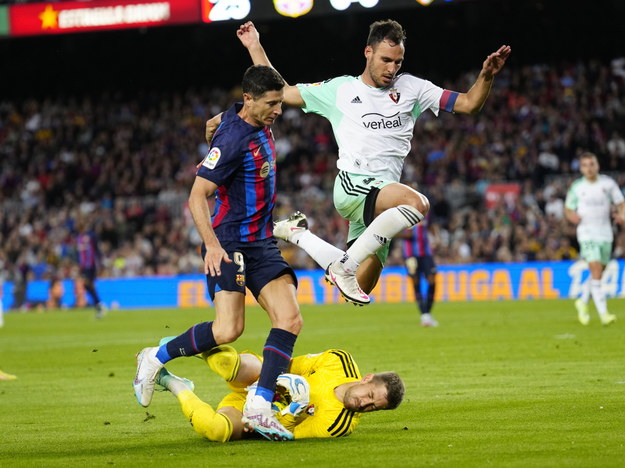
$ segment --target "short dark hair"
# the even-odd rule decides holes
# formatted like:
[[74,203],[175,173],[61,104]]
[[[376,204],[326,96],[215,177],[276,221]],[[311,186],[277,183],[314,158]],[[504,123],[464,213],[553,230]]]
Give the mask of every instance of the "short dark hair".
[[385,410],[391,410],[397,408],[403,400],[405,389],[403,382],[397,373],[388,371],[390,372],[375,373],[373,380],[383,383],[387,390],[387,398],[388,404]]
[[367,46],[373,46],[383,42],[386,38],[396,44],[404,43],[406,39],[406,33],[402,26],[394,20],[389,19],[385,20],[377,21],[371,24],[369,34],[367,41]]
[[280,91],[285,85],[285,81],[277,71],[271,67],[260,65],[253,65],[248,68],[243,76],[242,85],[242,92],[249,94],[254,98],[257,98],[269,91]]
[[579,158],[581,162],[581,159],[594,159],[598,161],[598,158],[594,153],[587,151],[581,154]]

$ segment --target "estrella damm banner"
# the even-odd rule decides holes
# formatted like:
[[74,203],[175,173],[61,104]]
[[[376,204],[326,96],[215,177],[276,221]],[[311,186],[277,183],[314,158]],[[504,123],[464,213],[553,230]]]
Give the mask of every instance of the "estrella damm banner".
[[[501,263],[465,265],[439,265],[437,276],[436,301],[474,301],[573,298],[579,296],[589,279],[587,264],[582,261],[571,261],[555,262]],[[201,275],[186,275],[173,277],[135,278],[100,278],[96,283],[102,301],[113,308],[182,307],[208,307],[212,305],[208,295],[205,277]],[[390,267],[385,269],[375,289],[371,294],[372,302],[385,303],[412,302],[414,298],[413,286],[403,267]],[[307,271],[297,270],[299,304],[328,304],[341,302],[337,289],[325,283],[322,270]],[[603,287],[608,297],[625,297],[625,260],[613,260],[608,265],[603,276]],[[48,298],[49,281],[31,281],[27,287],[26,307],[43,306]],[[63,306],[72,307],[76,302],[73,280],[64,280]],[[13,284],[9,282],[4,287],[4,304],[7,309],[13,305]],[[245,302],[250,305],[256,303],[249,290]]]
[[128,0],[124,1],[116,0],[94,0],[87,2],[82,1],[62,2],[45,2],[11,6],[9,10],[9,27],[11,36],[43,35],[106,30],[194,23],[200,21],[200,7],[197,0]]

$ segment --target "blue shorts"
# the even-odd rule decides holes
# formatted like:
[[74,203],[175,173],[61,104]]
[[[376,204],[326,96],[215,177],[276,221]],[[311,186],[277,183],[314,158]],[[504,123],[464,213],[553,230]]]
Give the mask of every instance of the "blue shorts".
[[89,268],[81,268],[80,273],[80,275],[84,278],[93,282],[96,279],[97,275],[97,270],[94,266]]
[[[263,287],[273,280],[285,274],[291,274],[297,288],[297,279],[293,270],[282,256],[277,246],[277,240],[273,238],[251,242],[222,242],[221,245],[233,263],[221,263],[221,275],[214,277],[206,274],[209,294],[213,302],[216,293],[222,290],[227,291],[246,293],[246,286],[257,299]],[[202,244],[202,259],[207,251]]]
[[414,257],[409,257],[405,259],[405,263],[410,276],[427,276],[436,274],[436,265],[433,256],[429,255]]

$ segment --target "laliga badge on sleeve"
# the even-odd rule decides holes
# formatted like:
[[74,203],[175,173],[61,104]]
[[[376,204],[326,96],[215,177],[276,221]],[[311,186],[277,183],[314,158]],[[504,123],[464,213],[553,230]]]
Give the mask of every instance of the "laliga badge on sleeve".
[[221,155],[221,150],[217,147],[213,147],[210,151],[207,156],[204,160],[202,165],[207,168],[210,169],[214,169],[216,166],[219,160]]

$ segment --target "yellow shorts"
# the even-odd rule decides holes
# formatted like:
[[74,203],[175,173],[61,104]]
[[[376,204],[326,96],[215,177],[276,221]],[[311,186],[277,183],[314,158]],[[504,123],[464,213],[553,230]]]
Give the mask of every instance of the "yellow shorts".
[[242,412],[243,412],[243,408],[246,401],[247,392],[243,389],[240,391],[234,391],[224,397],[218,405],[217,410],[218,410],[224,407],[232,407]]

